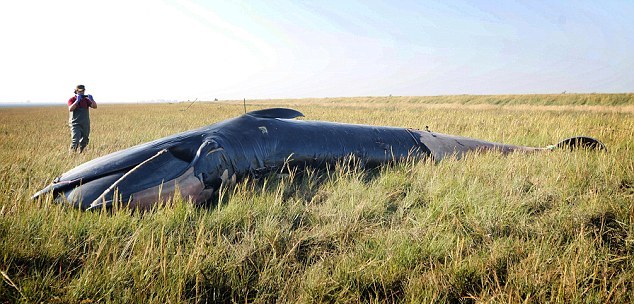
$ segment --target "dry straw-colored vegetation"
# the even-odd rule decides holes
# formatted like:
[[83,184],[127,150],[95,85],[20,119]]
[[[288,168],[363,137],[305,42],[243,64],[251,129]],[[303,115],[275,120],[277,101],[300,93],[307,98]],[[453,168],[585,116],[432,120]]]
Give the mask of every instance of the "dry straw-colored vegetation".
[[461,160],[404,163],[367,172],[345,164],[328,171],[309,171],[245,181],[224,192],[218,203],[198,208],[181,198],[144,214],[125,209],[108,212],[82,212],[47,200],[31,201],[29,197],[59,174],[87,160],[143,142],[242,114],[242,102],[224,102],[161,104],[102,104],[93,114],[92,144],[85,154],[69,155],[65,107],[0,108],[0,302],[143,303],[223,302],[381,302],[424,303],[516,302],[529,303],[558,302],[634,302],[634,96],[630,94],[560,95],[400,97],[249,101],[249,110],[273,106],[291,106],[303,112],[308,119],[409,127],[522,145],[544,146],[571,135],[589,135],[604,141],[609,151],[555,151],[551,153],[503,156],[497,154],[471,155]]

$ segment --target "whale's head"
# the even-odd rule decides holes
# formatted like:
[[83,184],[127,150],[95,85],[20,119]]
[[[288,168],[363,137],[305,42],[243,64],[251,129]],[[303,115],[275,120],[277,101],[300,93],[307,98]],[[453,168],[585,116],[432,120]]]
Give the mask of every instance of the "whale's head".
[[187,138],[178,138],[170,142],[155,142],[137,146],[94,159],[61,175],[49,186],[36,193],[32,198],[36,199],[50,192],[56,201],[70,204],[81,209],[92,209],[109,207],[117,203],[135,208],[148,209],[158,202],[163,202],[178,195],[196,202],[203,202],[209,199],[222,183],[225,163],[223,151],[214,140],[199,140],[200,136],[194,136],[194,140]]

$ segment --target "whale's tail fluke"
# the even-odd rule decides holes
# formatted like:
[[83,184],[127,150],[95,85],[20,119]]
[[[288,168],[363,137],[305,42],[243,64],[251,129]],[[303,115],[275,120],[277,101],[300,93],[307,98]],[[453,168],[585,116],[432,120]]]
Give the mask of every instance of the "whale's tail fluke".
[[578,136],[574,137],[571,137],[563,140],[555,145],[549,147],[552,149],[558,148],[561,149],[567,149],[571,150],[578,149],[601,150],[607,151],[606,146],[600,141],[596,139],[590,137],[582,136]]

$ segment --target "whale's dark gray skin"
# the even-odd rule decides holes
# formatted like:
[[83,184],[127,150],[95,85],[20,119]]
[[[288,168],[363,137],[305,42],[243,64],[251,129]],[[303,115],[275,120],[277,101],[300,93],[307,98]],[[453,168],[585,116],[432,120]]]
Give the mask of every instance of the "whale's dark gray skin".
[[505,153],[516,151],[547,151],[557,147],[583,147],[599,149],[606,149],[602,143],[590,137],[573,137],[546,148],[534,148],[495,143],[469,138],[404,128],[358,125],[318,121],[294,120],[304,114],[292,109],[274,108],[252,112],[205,127],[181,133],[136,146],[94,159],[64,173],[51,184],[34,195],[34,199],[51,192],[57,201],[66,202],[82,209],[91,209],[111,206],[116,197],[134,207],[144,209],[173,196],[178,190],[184,198],[190,198],[195,202],[207,201],[223,182],[239,179],[249,175],[265,173],[284,167],[318,167],[334,163],[352,155],[365,166],[374,166],[406,159],[432,158],[438,161],[452,155],[459,157],[470,151],[496,150]]

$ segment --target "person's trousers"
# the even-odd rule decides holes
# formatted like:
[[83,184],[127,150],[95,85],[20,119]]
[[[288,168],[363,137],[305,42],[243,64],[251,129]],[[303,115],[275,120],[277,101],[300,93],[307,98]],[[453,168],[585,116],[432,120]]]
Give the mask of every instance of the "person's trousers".
[[75,152],[78,148],[81,153],[89,143],[90,127],[90,120],[86,109],[75,109],[76,113],[72,113],[72,115],[69,123],[71,132],[71,141],[70,150]]
[[89,142],[90,128],[90,124],[71,124],[71,144],[70,149],[75,151],[79,147],[80,151],[83,151],[86,146],[87,146]]

